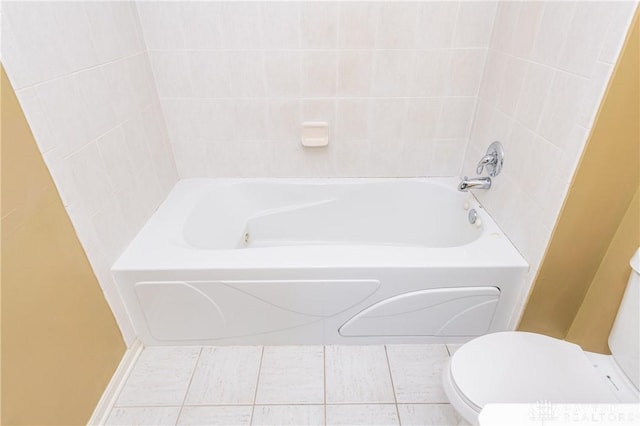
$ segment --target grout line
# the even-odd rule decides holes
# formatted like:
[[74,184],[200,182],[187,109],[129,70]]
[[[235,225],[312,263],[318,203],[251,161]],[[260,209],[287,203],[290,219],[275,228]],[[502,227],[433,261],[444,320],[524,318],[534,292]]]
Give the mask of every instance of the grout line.
[[[492,21],[491,28],[491,32],[489,35],[489,41],[486,50],[481,73],[480,80],[475,96],[475,106],[471,121],[471,125],[469,131],[459,170],[459,174],[462,175],[464,170],[467,156],[469,152],[469,148],[472,143],[472,138],[476,124],[481,101],[481,95],[485,79],[487,76],[491,53],[491,47],[495,25],[498,13],[498,6],[497,4]],[[440,117],[439,116],[438,122],[439,124]]]
[[[575,2],[572,6],[570,21],[567,25],[559,45],[561,46],[558,52],[559,53],[558,57],[554,60],[554,66],[560,69],[561,64],[564,52],[567,47],[569,36],[576,20],[576,16],[578,11],[578,2]],[[541,25],[542,20],[545,15],[541,15],[540,20],[537,37],[539,33]],[[543,11],[546,11],[547,5],[546,3]],[[606,34],[602,36],[606,37]],[[597,62],[597,55],[596,60]]]
[[[457,5],[457,10],[456,10],[454,22],[452,31],[451,40],[449,48],[454,48],[455,43],[458,38],[457,36],[458,34],[458,28],[460,24],[460,22],[462,11],[462,4],[459,2]],[[489,39],[489,43],[490,45],[490,41]]]
[[402,424],[401,419],[400,421],[400,416],[398,404],[395,387],[391,370],[390,362],[388,352],[387,346],[385,343],[384,347],[387,364],[389,375],[391,382],[394,399],[395,406],[399,424],[401,426]]
[[257,377],[256,381],[256,385],[252,406],[250,421],[249,425],[253,424],[253,419],[255,410],[257,394],[258,391],[262,365],[263,360],[264,356],[264,351],[265,347],[263,346],[262,345],[261,355],[259,364]]
[[62,74],[56,74],[55,76],[34,82],[26,86],[21,87],[15,89],[16,92],[21,91],[27,89],[34,89],[38,86],[58,80],[61,80],[69,77],[74,76],[83,72],[92,70],[96,68],[99,68],[116,63],[120,61],[131,59],[139,55],[143,55],[148,52],[146,50],[142,50],[134,53],[119,57],[115,59],[100,63],[92,65],[85,66]]
[[[258,404],[242,403],[197,403],[185,404],[182,406],[175,404],[167,404],[157,403],[146,405],[139,404],[133,405],[122,405],[114,406],[114,408],[131,408],[170,407],[179,408],[218,407],[244,407],[263,406],[319,406],[323,405],[348,406],[389,405],[396,405],[391,402],[333,402],[329,404],[315,403],[305,403],[301,402],[291,403],[285,402],[283,403],[262,403]],[[447,402],[402,402],[397,405],[451,405]]]
[[540,62],[533,60],[533,59],[515,55],[511,53],[489,47],[488,50],[492,50],[497,53],[516,60],[521,61],[529,65],[536,65],[565,73],[570,75],[576,77],[586,80],[591,80],[592,78],[578,73],[566,70],[562,68],[558,65],[553,65],[548,63]]
[[112,408],[116,409],[120,409],[125,408],[123,409],[136,408],[179,408],[182,406],[175,404],[153,404],[149,405],[127,405],[115,406]]
[[[216,407],[227,406],[238,407],[247,406],[251,406],[254,404],[244,402],[240,403],[230,402],[208,402],[200,403],[194,402],[196,403],[185,403],[184,406],[187,407]],[[257,404],[260,405],[281,405],[279,404]]]
[[[534,124],[530,126],[520,122],[520,121],[515,112],[512,117],[513,121],[532,131],[534,134],[542,137],[550,143],[562,150],[564,154],[564,149],[559,147],[556,143],[547,140],[546,135],[542,136],[540,129],[543,122],[543,118],[549,110],[549,105],[551,104],[552,94],[552,90],[558,79],[558,71],[554,70],[545,93],[540,112]],[[496,104],[496,109],[500,110]],[[518,102],[519,105],[520,100]]]
[[327,422],[327,400],[326,371],[326,345],[323,345],[323,413],[324,417],[323,422],[325,426]]
[[310,101],[318,101],[322,100],[326,101],[341,100],[413,100],[453,98],[456,99],[475,99],[477,95],[458,95],[446,96],[441,96],[288,96],[280,96],[272,97],[268,96],[260,97],[245,97],[241,96],[231,97],[205,97],[185,96],[181,97],[171,96],[160,97],[159,101],[202,101],[206,100],[209,101],[213,100],[220,101]]
[[198,366],[204,347],[201,346],[197,356],[194,365],[183,399],[179,410],[178,415],[176,418],[176,425],[180,418],[183,408],[185,404],[186,400],[188,394]]
[[293,405],[298,406],[319,406],[324,404],[317,402],[281,402],[273,403],[267,402],[258,404],[244,403],[231,403],[226,402],[222,403],[201,403],[185,404],[185,407],[236,407],[263,406],[289,406]]
[[[519,89],[518,90],[517,98],[513,108],[513,112],[505,113],[507,112],[502,111],[511,118],[515,119],[520,109],[520,106],[523,100],[523,90],[530,74],[532,68],[532,64],[525,62],[523,66],[522,76]],[[498,102],[496,102],[496,108],[499,109]],[[542,115],[542,110],[538,118],[539,120]],[[505,72],[507,71],[507,67],[505,64]],[[550,91],[551,87],[550,85],[548,91]]]
[[[342,80],[339,72],[341,63],[343,58],[338,51],[334,51],[335,61],[335,83],[334,92],[337,94]],[[341,30],[342,25],[340,25],[341,20],[342,16],[342,12],[343,4],[339,3],[336,7],[335,15],[336,17],[336,28],[335,32],[336,42],[337,47],[340,43]],[[335,126],[337,115],[337,105],[334,105],[333,126]]]
[[[152,107],[157,101],[153,101],[147,104],[146,104],[139,110],[134,112],[133,115],[117,123],[112,127],[107,130],[101,134],[91,139],[85,143],[81,146],[74,149],[59,157],[63,160],[68,160],[72,156],[76,154],[84,149],[92,143],[97,143],[102,138],[109,133],[118,129],[124,126],[128,122],[141,117],[137,117],[148,109]],[[65,148],[61,146],[57,146],[47,151],[48,152],[58,148]],[[124,128],[120,130],[124,132]],[[124,135],[126,140],[126,135],[122,134]]]
[[[253,53],[262,51],[265,52],[352,52],[368,51],[373,52],[392,52],[399,51],[406,52],[410,51],[423,52],[427,52],[451,50],[462,50],[464,51],[485,49],[489,46],[454,47],[452,46],[446,47],[416,48],[408,47],[381,48],[375,47],[342,47],[317,47],[309,48],[303,47],[295,48],[262,48],[258,49],[254,48],[189,48],[149,49],[137,53],[137,54],[146,53],[157,53],[202,52],[251,52]],[[377,38],[377,28],[376,33],[373,38]]]

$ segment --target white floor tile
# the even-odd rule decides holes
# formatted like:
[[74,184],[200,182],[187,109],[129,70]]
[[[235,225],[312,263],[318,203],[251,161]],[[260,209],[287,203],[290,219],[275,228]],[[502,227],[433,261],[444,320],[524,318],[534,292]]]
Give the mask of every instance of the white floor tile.
[[192,382],[187,395],[185,404],[253,404],[254,400],[260,362],[263,347],[253,346],[238,346],[234,347],[204,347],[194,374]]
[[395,404],[359,404],[357,405],[327,405],[326,410],[326,425],[400,425]]
[[446,344],[448,350],[450,355],[453,355],[459,348],[463,346],[463,344]]
[[[457,424],[461,418],[449,404],[442,388],[442,369],[450,355],[462,345],[392,345],[381,346],[317,346],[223,347],[151,347],[144,350],[133,369],[107,420],[108,425],[159,425],[172,424],[187,425],[224,425],[272,424],[283,425],[324,424],[326,411],[326,424],[376,425],[416,425]],[[325,394],[328,405],[324,407]]]
[[324,351],[322,346],[271,346],[264,349],[256,399],[256,404],[277,404],[324,403]]
[[182,405],[201,347],[147,347],[142,353],[137,361],[116,402],[115,406],[145,406]]
[[254,409],[252,425],[324,425],[324,405],[256,405]]
[[174,425],[178,417],[180,411],[180,407],[118,407],[113,408],[106,421],[106,425],[126,425],[130,426],[135,425]]
[[398,408],[401,422],[403,426],[418,425],[458,425],[460,418],[454,408],[449,404],[398,404]]
[[181,426],[188,425],[203,425],[218,426],[229,425],[246,426],[250,425],[252,411],[253,407],[251,405],[241,406],[184,406],[180,415],[177,424]]
[[389,372],[386,354],[384,346],[325,346],[326,374],[326,397],[327,403],[391,403],[395,402]]
[[442,370],[449,357],[445,345],[387,345],[387,350],[396,397],[398,403],[449,403],[442,386]]

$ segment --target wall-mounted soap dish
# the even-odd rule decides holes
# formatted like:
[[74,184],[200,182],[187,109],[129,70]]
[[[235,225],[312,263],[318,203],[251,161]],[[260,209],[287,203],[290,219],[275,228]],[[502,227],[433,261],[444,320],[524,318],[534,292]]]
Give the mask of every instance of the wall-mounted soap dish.
[[328,145],[329,141],[329,124],[326,122],[302,122],[301,137],[301,142],[304,147],[323,147]]

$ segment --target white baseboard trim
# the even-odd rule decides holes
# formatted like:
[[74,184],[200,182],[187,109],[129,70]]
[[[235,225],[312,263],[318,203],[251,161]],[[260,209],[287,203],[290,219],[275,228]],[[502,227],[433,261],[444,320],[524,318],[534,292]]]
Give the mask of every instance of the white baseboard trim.
[[144,347],[138,339],[135,339],[131,346],[125,352],[118,366],[95,408],[92,415],[87,424],[90,425],[104,425],[110,412],[113,407],[118,396],[137,360]]

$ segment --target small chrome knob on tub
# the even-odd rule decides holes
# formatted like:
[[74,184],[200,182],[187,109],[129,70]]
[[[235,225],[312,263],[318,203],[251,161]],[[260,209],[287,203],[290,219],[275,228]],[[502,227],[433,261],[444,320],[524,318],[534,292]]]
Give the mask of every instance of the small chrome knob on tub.
[[467,191],[470,189],[491,189],[491,177],[484,177],[468,178],[466,175],[462,180],[458,186],[458,191]]
[[482,221],[479,217],[478,212],[474,209],[470,209],[468,215],[468,220],[471,225],[475,225],[479,229],[482,225]]
[[470,224],[475,224],[478,219],[477,211],[474,209],[470,209],[468,215],[468,219]]

